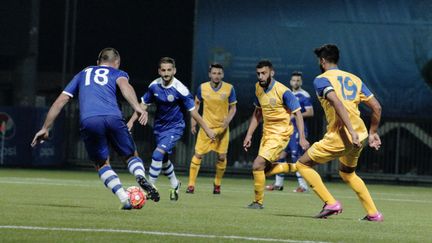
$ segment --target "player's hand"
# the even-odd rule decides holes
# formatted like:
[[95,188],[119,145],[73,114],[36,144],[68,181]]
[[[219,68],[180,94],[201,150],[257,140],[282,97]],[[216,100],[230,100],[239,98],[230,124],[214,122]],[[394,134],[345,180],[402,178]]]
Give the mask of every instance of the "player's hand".
[[148,119],[148,115],[147,111],[146,111],[142,109],[136,111],[139,117],[138,116],[138,121],[142,126],[143,124],[143,126],[147,124]]
[[300,142],[299,140],[300,145],[305,152],[310,146],[310,143],[304,138],[300,138]]
[[44,128],[41,129],[41,130],[36,133],[31,143],[31,146],[34,147],[39,144],[44,142],[44,141],[48,139],[49,135],[49,133],[48,129]]
[[246,136],[243,143],[243,147],[246,152],[247,152],[250,147],[251,147],[252,141],[251,142],[252,136],[250,135],[246,135]]
[[133,122],[130,122],[130,121],[125,125],[127,125],[128,131],[131,132],[133,127]]
[[359,140],[359,136],[358,136],[357,132],[353,131],[351,132],[350,133],[352,140],[352,144],[357,147],[360,148],[362,145]]
[[215,133],[212,129],[209,129],[205,131],[208,137],[213,141],[215,141],[216,134]]
[[197,128],[196,130],[197,122],[193,119],[192,118],[191,125],[191,132],[194,136],[197,132]]
[[375,150],[379,150],[379,149],[381,145],[381,141],[379,136],[378,133],[374,133],[369,135],[369,146],[375,149]]
[[229,127],[229,122],[227,117],[226,117],[223,122],[222,127],[224,130]]

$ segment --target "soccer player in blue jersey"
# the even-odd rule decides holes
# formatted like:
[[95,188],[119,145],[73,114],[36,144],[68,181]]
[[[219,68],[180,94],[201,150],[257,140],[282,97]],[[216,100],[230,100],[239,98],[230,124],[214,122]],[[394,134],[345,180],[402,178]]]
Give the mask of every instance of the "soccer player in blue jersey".
[[117,103],[116,90],[118,85],[122,94],[128,102],[139,115],[139,122],[144,125],[147,121],[147,112],[141,108],[137,100],[135,91],[129,83],[129,77],[127,73],[118,69],[120,65],[120,54],[113,48],[105,48],[99,54],[96,66],[89,66],[77,74],[69,83],[50,108],[41,130],[37,132],[31,144],[33,147],[47,139],[49,135],[49,131],[62,109],[75,95],[79,95],[80,113],[80,131],[86,147],[90,160],[94,162],[100,178],[107,188],[111,189],[114,194],[118,197],[122,204],[122,209],[128,210],[132,208],[127,192],[123,188],[118,176],[109,163],[109,144],[124,158],[130,172],[135,176],[138,183],[148,194],[150,199],[159,201],[159,192],[145,179],[145,171],[142,160],[137,155],[135,146]]
[[[298,71],[294,71],[291,76],[290,84],[292,92],[299,102],[301,107],[301,111],[303,118],[312,117],[314,114],[313,108],[311,100],[309,93],[301,88],[302,84],[302,73]],[[292,162],[296,162],[298,159],[304,152],[302,148],[299,143],[299,132],[295,120],[292,116],[291,121],[294,127],[294,133],[292,134],[288,145],[282,153],[280,158],[285,158],[289,154],[290,154]],[[270,191],[276,190],[283,191],[284,174],[277,174],[274,183],[266,186],[266,189]],[[308,191],[308,186],[306,182],[302,177],[298,171],[296,174],[299,186],[293,192],[304,192]],[[304,133],[307,138],[308,130],[306,124],[304,124]]]
[[[174,76],[176,72],[175,60],[169,57],[160,58],[158,72],[160,77],[154,80],[149,86],[147,91],[141,98],[142,102],[141,105],[145,111],[148,105],[152,104],[156,104],[156,112],[154,122],[154,133],[156,140],[157,146],[152,155],[152,162],[149,171],[149,179],[151,183],[155,183],[161,171],[170,179],[171,186],[170,193],[170,200],[177,201],[180,184],[175,175],[174,167],[169,157],[177,141],[182,137],[185,126],[185,112],[189,111],[191,115],[203,129],[207,135],[211,140],[215,140],[215,133],[206,124],[195,108],[194,100],[188,89],[177,79]],[[134,113],[127,125],[131,129],[138,116]]]

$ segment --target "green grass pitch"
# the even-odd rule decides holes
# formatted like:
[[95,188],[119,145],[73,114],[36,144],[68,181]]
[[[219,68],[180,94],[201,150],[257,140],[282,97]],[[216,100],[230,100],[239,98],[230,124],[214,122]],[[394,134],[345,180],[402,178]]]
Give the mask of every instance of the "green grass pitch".
[[[169,184],[166,177],[161,176],[157,185],[161,194],[161,200],[158,204],[149,200],[141,210],[123,211],[119,209],[119,201],[109,190],[105,188],[95,172],[38,170],[0,169],[0,242],[207,242],[376,242],[432,242],[432,188],[385,185],[368,185],[371,193],[379,209],[384,213],[385,221],[381,223],[359,221],[365,214],[355,195],[350,188],[342,183],[328,183],[329,189],[344,206],[344,212],[325,220],[311,218],[323,207],[321,201],[312,193],[301,194],[291,192],[296,185],[293,180],[285,183],[285,192],[266,192],[263,210],[253,210],[245,208],[253,199],[253,179],[227,178],[223,180],[221,195],[212,195],[212,178],[206,177],[198,178],[195,194],[184,194],[188,178],[180,177],[183,183],[179,201],[175,202],[169,201]],[[133,176],[126,173],[118,173],[125,187],[135,185]]]

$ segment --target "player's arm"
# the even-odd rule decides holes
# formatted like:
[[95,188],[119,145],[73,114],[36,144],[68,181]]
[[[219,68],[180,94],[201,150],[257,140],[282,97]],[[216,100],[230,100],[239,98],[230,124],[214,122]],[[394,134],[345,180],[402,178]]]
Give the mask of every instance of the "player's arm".
[[214,131],[209,128],[201,116],[197,111],[196,109],[192,109],[191,111],[190,109],[190,113],[192,117],[200,126],[205,131],[207,135],[211,140],[215,140],[215,135]]
[[314,111],[312,106],[310,107],[305,107],[305,112],[302,113],[303,118],[312,117],[314,116]]
[[69,101],[71,97],[65,93],[61,93],[55,101],[50,108],[43,125],[41,129],[35,135],[32,141],[31,146],[33,147],[47,139],[49,135],[49,130],[52,126],[55,120],[63,108]]
[[348,130],[351,136],[353,144],[358,147],[361,147],[361,143],[360,143],[358,135],[353,128],[348,116],[348,113],[342,103],[339,99],[334,91],[335,90],[329,90],[325,95],[325,97],[330,103],[334,108],[337,114],[341,119],[345,126]]
[[256,106],[252,116],[250,122],[247,133],[244,140],[243,145],[245,151],[249,151],[248,150],[250,147],[252,142],[251,142],[254,131],[255,131],[259,124],[262,120],[262,111],[260,107]]
[[376,98],[372,96],[371,98],[364,102],[372,111],[371,122],[369,132],[369,146],[376,149],[377,150],[381,147],[381,142],[380,138],[378,134],[378,127],[381,119],[381,115],[382,109],[380,104]]
[[[196,120],[191,116],[191,133],[195,135],[197,132],[196,128],[197,124]],[[200,108],[200,103],[201,103],[199,99],[196,96],[195,98],[195,110],[198,112]]]
[[133,88],[129,83],[128,79],[125,77],[119,77],[116,81],[116,82],[120,89],[123,96],[132,107],[137,114],[138,120],[140,124],[145,125],[147,122],[148,116],[147,111],[146,111],[142,108],[138,102],[136,95],[136,94]]
[[228,115],[225,119],[224,121],[223,128],[226,129],[229,125],[233,118],[236,113],[237,109],[236,108],[236,103],[229,105],[229,110]]
[[229,125],[237,111],[236,105],[237,101],[236,94],[234,87],[232,87],[231,90],[230,94],[228,98],[229,106],[229,111],[227,116],[224,120],[223,127],[225,129],[229,127]]
[[[127,123],[128,130],[131,131],[132,128],[134,123],[138,118],[138,116],[137,112],[134,111],[134,112],[131,117]],[[148,106],[146,104],[142,103],[140,103],[141,108],[146,112],[147,112],[147,108]],[[143,125],[145,125],[144,123]]]
[[297,98],[291,92],[287,90],[288,91],[285,91],[282,98],[283,98],[284,105],[289,109],[294,116],[296,121],[296,123],[299,133],[299,142],[303,150],[305,150],[309,147],[309,143],[306,139],[305,133],[304,130],[304,123],[300,104]]

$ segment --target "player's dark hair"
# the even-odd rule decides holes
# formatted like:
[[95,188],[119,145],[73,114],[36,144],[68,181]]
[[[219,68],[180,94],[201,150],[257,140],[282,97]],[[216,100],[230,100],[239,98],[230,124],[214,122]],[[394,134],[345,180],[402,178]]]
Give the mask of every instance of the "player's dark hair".
[[339,50],[337,46],[333,44],[326,44],[320,47],[316,48],[315,48],[314,52],[318,58],[323,58],[329,62],[336,64],[338,63],[339,57]]
[[223,70],[224,69],[222,65],[218,63],[212,63],[209,67],[209,72],[210,72],[212,68],[222,69]]
[[159,69],[161,66],[161,64],[172,64],[173,67],[175,67],[175,60],[173,58],[169,57],[162,57],[159,62]]
[[291,75],[292,76],[298,76],[302,77],[302,72],[300,71],[293,71]]
[[261,60],[261,62],[260,60],[256,66],[257,69],[265,67],[270,67],[268,68],[273,69],[273,66],[270,60]]
[[119,59],[120,59],[120,57],[119,53],[116,49],[109,47],[108,48],[104,48],[102,51],[101,50],[98,56],[98,61],[99,63],[108,62],[113,62]]

